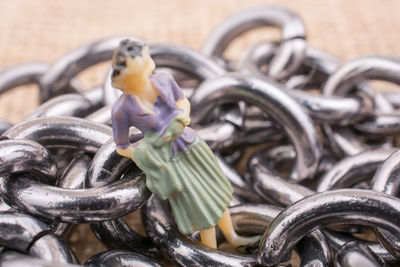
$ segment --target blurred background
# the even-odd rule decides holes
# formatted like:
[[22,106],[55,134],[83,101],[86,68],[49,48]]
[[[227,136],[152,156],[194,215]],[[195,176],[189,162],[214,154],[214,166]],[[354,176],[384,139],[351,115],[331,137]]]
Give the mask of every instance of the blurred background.
[[[70,50],[80,45],[113,35],[134,35],[149,41],[173,42],[185,45],[195,49],[200,49],[211,30],[229,15],[249,6],[272,3],[286,6],[299,14],[307,27],[307,41],[312,45],[344,60],[367,54],[380,54],[400,56],[400,15],[400,1],[396,0],[322,0],[273,1],[261,0],[173,0],[148,0],[144,1],[130,0],[111,1],[105,0],[87,1],[41,0],[1,0],[0,5],[0,68],[13,64],[30,61],[38,61],[53,62]],[[0,118],[6,118],[15,124],[24,116],[28,114],[37,106],[37,87],[28,86],[0,96]],[[279,31],[266,28],[251,32],[233,44],[228,53],[232,56],[237,55],[248,45],[261,40],[279,39]],[[92,68],[81,75],[84,86],[88,88],[102,83],[106,66]]]
[[[256,0],[178,0],[170,1],[164,0],[76,1],[54,0],[0,0],[0,69],[10,65],[31,61],[53,62],[70,50],[80,45],[110,36],[121,35],[136,36],[148,41],[170,42],[182,44],[199,50],[213,28],[220,23],[228,16],[247,7],[263,4],[275,4],[284,5],[300,15],[307,27],[307,41],[313,46],[344,60],[352,59],[359,56],[374,54],[400,56],[400,0],[299,0],[295,1],[285,0],[278,1]],[[0,117],[15,123],[34,110],[38,103],[38,90],[35,85],[18,88],[0,96]],[[69,238],[81,260],[85,259],[96,252],[104,249],[87,228],[79,227]],[[229,56],[236,57],[248,45],[263,40],[279,40],[279,31],[269,28],[264,28],[247,33],[244,37],[235,41],[228,51]],[[103,83],[107,63],[91,68],[78,76],[86,89]],[[89,246],[79,242],[83,239],[89,239],[93,241]]]

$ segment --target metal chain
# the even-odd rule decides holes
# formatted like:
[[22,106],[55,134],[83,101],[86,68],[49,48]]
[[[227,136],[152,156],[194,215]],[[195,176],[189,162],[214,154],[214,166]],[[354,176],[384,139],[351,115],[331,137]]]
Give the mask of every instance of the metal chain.
[[[125,36],[108,38],[76,48],[51,64],[38,62],[12,66],[0,72],[0,94],[25,84],[36,83],[40,88],[41,105],[18,124],[12,125],[4,120],[0,122],[0,197],[0,266],[77,266],[79,262],[63,238],[72,224],[89,223],[94,234],[109,250],[93,256],[83,264],[94,266],[159,266],[166,263],[182,266],[296,266],[385,266],[400,264],[400,200],[397,196],[400,189],[400,150],[395,147],[395,138],[400,132],[400,94],[395,92],[384,93],[374,90],[368,81],[381,80],[400,85],[400,58],[367,55],[345,62],[308,45],[304,25],[300,17],[292,11],[278,6],[267,5],[244,10],[227,18],[210,35],[200,52],[177,44],[149,43],[150,52],[159,70],[171,72],[190,100],[192,108],[192,125],[214,151],[223,170],[235,190],[230,210],[238,234],[263,234],[258,248],[246,247],[246,254],[208,249],[198,244],[198,232],[186,237],[180,234],[173,220],[167,203],[151,195],[145,184],[145,177],[132,161],[117,155],[111,136],[111,106],[121,93],[112,87],[110,72],[105,73],[104,84],[87,91],[81,90],[76,75],[97,63],[110,60],[114,49]],[[222,54],[232,41],[247,31],[263,26],[279,27],[283,38],[277,42],[262,42],[252,45],[236,60],[225,59]],[[141,207],[146,237],[132,230],[123,217]],[[140,131],[132,127],[130,139],[133,143],[143,137]]]

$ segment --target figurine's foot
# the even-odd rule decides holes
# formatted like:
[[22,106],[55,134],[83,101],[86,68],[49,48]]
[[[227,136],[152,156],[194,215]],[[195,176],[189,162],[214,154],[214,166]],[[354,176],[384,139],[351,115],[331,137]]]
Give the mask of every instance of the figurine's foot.
[[231,245],[240,250],[243,251],[250,247],[256,247],[261,239],[261,235],[249,237],[245,237],[237,235],[233,227],[231,216],[229,210],[227,209],[222,215],[221,219],[218,223],[219,228],[221,229],[226,239]]
[[228,240],[229,243],[236,248],[242,251],[243,249],[244,251],[246,247],[256,247],[260,241],[262,236],[260,235],[255,236],[247,237],[240,236],[235,233],[232,233],[230,238]]
[[216,249],[217,247],[216,236],[215,231],[215,227],[207,229],[201,230],[200,229],[200,233],[201,243],[206,246],[210,248]]

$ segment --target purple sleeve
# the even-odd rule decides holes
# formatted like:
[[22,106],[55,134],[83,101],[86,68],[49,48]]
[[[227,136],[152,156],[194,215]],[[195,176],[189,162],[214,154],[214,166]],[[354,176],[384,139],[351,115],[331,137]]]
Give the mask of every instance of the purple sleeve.
[[178,99],[182,99],[184,96],[182,90],[176,82],[174,78],[171,74],[167,72],[166,72],[161,73],[163,74],[159,73],[164,76],[163,78],[168,85],[170,86],[172,93],[174,96],[175,101],[178,101]]
[[177,101],[184,98],[184,95],[181,89],[176,82],[171,74],[166,72],[159,72],[161,73],[153,74],[150,78],[153,83],[153,84],[158,90],[160,96],[165,102],[172,101],[175,103]]
[[166,78],[167,76],[167,80],[168,80],[172,90],[172,92],[174,96],[175,101],[179,100],[184,98],[184,94],[183,94],[182,90],[176,82],[171,74],[167,73]]
[[130,128],[128,113],[123,111],[124,107],[122,97],[121,97],[114,105],[112,109],[111,119],[112,121],[113,137],[117,147],[124,148],[125,148],[130,145],[129,144],[129,126]]
[[174,97],[176,101],[180,99],[183,99],[184,97],[184,95],[182,89],[181,89],[173,78],[172,75],[170,81],[171,86],[174,96]]

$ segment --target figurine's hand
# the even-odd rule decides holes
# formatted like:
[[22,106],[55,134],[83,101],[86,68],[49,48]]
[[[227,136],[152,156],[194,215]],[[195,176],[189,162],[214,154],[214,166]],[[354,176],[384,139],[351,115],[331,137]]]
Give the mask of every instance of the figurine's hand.
[[185,98],[179,99],[176,103],[177,107],[183,110],[183,112],[179,114],[177,118],[186,126],[190,124],[190,103],[186,97]]
[[131,145],[129,145],[129,146],[125,148],[121,148],[117,146],[116,150],[118,154],[124,157],[127,157],[133,159],[133,155],[134,147]]
[[167,143],[172,142],[178,138],[182,133],[184,130],[185,126],[181,119],[177,116],[168,127],[164,133],[159,137],[155,143],[156,146],[161,146]]
[[184,126],[188,126],[189,125],[191,121],[190,117],[189,117],[185,114],[182,112],[181,112],[177,115],[176,119],[181,122]]

